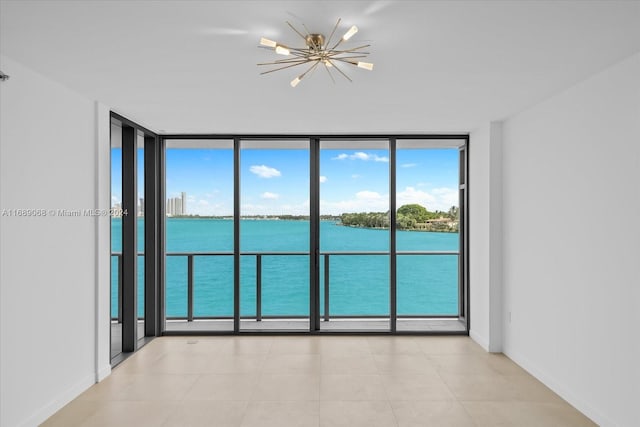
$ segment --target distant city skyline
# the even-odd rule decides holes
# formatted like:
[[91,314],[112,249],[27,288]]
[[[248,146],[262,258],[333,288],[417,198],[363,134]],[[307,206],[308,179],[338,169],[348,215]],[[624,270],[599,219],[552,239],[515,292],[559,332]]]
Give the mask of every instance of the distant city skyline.
[[[240,171],[241,195],[241,215],[309,215],[309,149],[242,149]],[[229,149],[167,149],[166,172],[167,215],[181,215],[231,216],[233,212],[233,151]],[[320,154],[320,214],[325,215],[337,215],[350,212],[383,212],[389,210],[389,150],[371,149],[321,149]],[[396,203],[399,208],[402,204],[417,203],[432,211],[447,211],[453,206],[458,207],[459,154],[457,149],[397,149],[396,154]],[[113,152],[112,157],[112,204],[121,203],[121,152]],[[144,188],[143,162],[139,161],[138,176],[138,189]],[[170,200],[175,200],[173,209]],[[145,194],[139,192],[140,199]]]

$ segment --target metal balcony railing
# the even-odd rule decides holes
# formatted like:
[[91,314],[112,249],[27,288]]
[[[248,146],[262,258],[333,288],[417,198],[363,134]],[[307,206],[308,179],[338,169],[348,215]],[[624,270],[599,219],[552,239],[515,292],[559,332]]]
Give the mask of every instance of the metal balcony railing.
[[[199,318],[194,315],[194,257],[233,256],[234,252],[168,252],[166,257],[187,257],[187,317],[171,317],[177,319],[185,319],[189,322]],[[319,256],[324,259],[324,284],[323,291],[324,301],[322,318],[328,322],[330,318],[330,256],[390,256],[391,252],[385,251],[332,251],[330,252],[319,252]],[[309,256],[309,252],[241,252],[239,256],[256,256],[256,270],[255,274],[256,280],[256,300],[255,319],[260,322],[263,318],[262,311],[262,257],[267,256]],[[118,307],[118,316],[111,319],[122,322],[122,254],[118,252],[112,252],[111,256],[117,258]],[[459,256],[459,251],[396,251],[397,256],[415,255],[426,256],[435,256],[439,255],[452,256]],[[138,256],[145,256],[139,252]]]

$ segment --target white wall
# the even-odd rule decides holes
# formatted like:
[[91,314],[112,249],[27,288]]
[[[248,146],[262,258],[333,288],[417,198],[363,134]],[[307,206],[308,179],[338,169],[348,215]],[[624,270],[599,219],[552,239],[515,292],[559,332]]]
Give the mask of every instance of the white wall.
[[469,145],[469,233],[470,313],[471,324],[470,336],[486,350],[492,352],[502,352],[502,186],[502,122],[493,122],[471,133]]
[[[50,210],[65,209],[71,210],[97,207],[96,188],[98,184],[96,176],[96,107],[93,102],[2,55],[2,71],[11,76],[10,80],[0,83],[0,208],[6,214],[0,217],[0,232],[2,236],[0,248],[0,375],[2,379],[0,394],[0,424],[4,426],[37,425],[108,372],[108,353],[99,357],[98,352],[109,351],[103,342],[96,346],[96,230],[98,219],[89,216],[71,217],[54,216]],[[6,209],[46,209],[47,216],[8,217]]]
[[606,426],[640,426],[640,336],[638,332],[640,311],[640,53],[540,104],[505,121],[503,131],[503,216],[504,352],[599,424]]

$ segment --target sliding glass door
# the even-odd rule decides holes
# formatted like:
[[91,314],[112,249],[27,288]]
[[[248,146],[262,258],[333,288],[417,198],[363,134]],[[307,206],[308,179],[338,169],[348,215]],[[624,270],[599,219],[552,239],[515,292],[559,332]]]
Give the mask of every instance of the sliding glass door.
[[322,321],[319,327],[323,330],[377,330],[388,331],[390,327],[390,264],[389,143],[385,140],[364,140],[350,141],[320,140],[320,147],[320,289],[320,309]]
[[112,112],[111,126],[111,239],[111,358],[116,364],[122,353],[134,352],[146,342],[144,338],[158,335],[158,263],[159,259],[158,244],[158,173],[160,148],[157,142],[156,135]]
[[397,208],[396,227],[397,267],[397,331],[410,331],[464,330],[458,319],[460,300],[459,284],[460,250],[460,150],[456,141],[442,140],[416,140],[398,140],[396,155],[396,204]]

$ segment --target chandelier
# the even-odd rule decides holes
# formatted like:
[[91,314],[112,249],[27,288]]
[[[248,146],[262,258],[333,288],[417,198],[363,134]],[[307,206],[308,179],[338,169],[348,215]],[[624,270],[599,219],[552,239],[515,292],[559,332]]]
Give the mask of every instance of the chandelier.
[[305,47],[291,47],[263,37],[260,41],[260,48],[272,50],[277,54],[287,57],[273,61],[256,64],[260,66],[275,66],[275,68],[260,73],[261,75],[302,65],[311,64],[304,72],[293,79],[289,84],[295,88],[305,76],[310,75],[319,67],[325,68],[334,83],[336,83],[331,70],[336,71],[348,80],[353,80],[339,67],[344,64],[370,70],[374,69],[372,63],[362,61],[369,53],[362,50],[369,47],[369,44],[348,48],[337,49],[341,44],[347,41],[358,32],[358,28],[354,25],[331,47],[332,39],[341,21],[338,19],[331,33],[327,39],[323,34],[309,32],[303,23],[306,34],[301,33],[291,23],[286,22],[292,30],[296,32],[304,41]]

